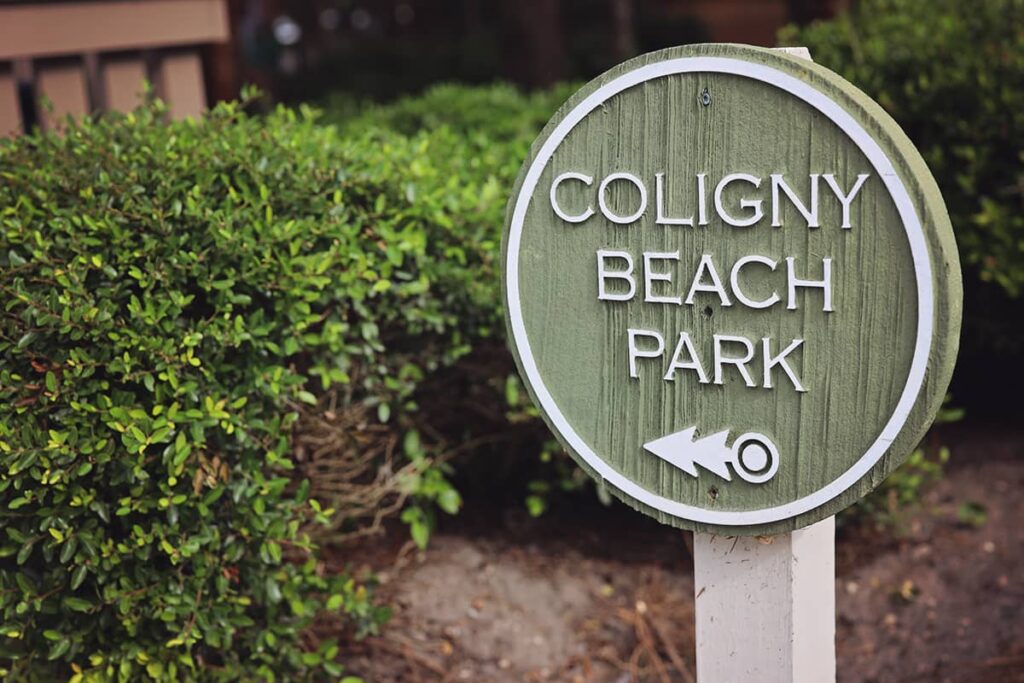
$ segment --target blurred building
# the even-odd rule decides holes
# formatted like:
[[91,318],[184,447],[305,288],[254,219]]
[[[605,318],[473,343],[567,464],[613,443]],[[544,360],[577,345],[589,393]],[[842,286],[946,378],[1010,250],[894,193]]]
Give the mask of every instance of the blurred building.
[[673,45],[710,41],[775,46],[777,31],[790,22],[801,23],[829,17],[845,8],[852,0],[310,0],[304,3],[281,0],[229,0],[234,43],[220,50],[213,79],[219,97],[232,96],[241,82],[257,82],[284,100],[316,98],[325,91],[338,89],[381,98],[417,90],[437,81],[485,82],[505,78],[526,87],[543,87],[564,79],[585,79],[634,54]]
[[17,0],[0,4],[0,136],[41,126],[46,129],[59,126],[66,115],[78,115],[97,111],[133,109],[139,102],[144,81],[149,81],[154,92],[167,103],[170,116],[181,117],[200,113],[207,104],[207,90],[204,78],[203,47],[229,39],[226,0],[150,0],[146,2],[122,2],[103,0],[68,2],[32,2]]
[[805,23],[817,19],[830,17],[848,4],[847,0],[668,0],[663,3],[669,13],[694,17],[705,28],[709,41],[741,43],[764,46],[775,46],[778,29],[789,23]]
[[[832,16],[853,0],[112,0],[10,0],[0,5],[0,134],[59,121],[63,115],[133,107],[145,78],[177,117],[197,113],[210,101],[236,98],[242,84],[255,83],[276,99],[286,101],[319,99],[336,90],[383,100],[442,81],[477,83],[508,79],[526,88],[546,87],[562,80],[586,80],[632,55],[668,46],[709,41],[773,46],[781,26]],[[51,103],[50,109],[38,105],[44,99]]]

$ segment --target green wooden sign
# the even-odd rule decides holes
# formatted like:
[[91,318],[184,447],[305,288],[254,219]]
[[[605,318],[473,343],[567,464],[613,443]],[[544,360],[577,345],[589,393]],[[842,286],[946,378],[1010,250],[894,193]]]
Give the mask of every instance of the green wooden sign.
[[522,377],[552,430],[577,461],[625,502],[667,523],[702,531],[741,534],[777,533],[808,525],[858,500],[885,477],[915,448],[943,401],[958,347],[962,299],[958,258],[949,219],[935,182],[911,142],[880,107],[837,75],[812,63],[765,49],[731,45],[704,45],[671,49],[638,57],[602,75],[575,94],[546,126],[524,164],[508,209],[503,255],[509,337]]

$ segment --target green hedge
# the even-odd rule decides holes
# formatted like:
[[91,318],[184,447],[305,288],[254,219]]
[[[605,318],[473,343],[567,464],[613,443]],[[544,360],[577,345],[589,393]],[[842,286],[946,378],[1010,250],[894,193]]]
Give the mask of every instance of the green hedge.
[[[324,104],[326,122],[338,125],[343,131],[358,133],[368,130],[385,128],[409,135],[445,127],[467,139],[484,138],[490,143],[531,143],[556,110],[578,88],[578,84],[563,84],[550,90],[526,93],[505,82],[484,86],[471,86],[451,83],[436,85],[417,95],[403,97],[385,106],[356,101],[340,92],[329,97]],[[516,172],[523,159],[516,159],[514,165]]]
[[[471,241],[480,248],[479,267],[470,275],[482,294],[474,299],[482,305],[473,315],[489,321],[488,329],[466,330],[475,355],[443,380],[458,387],[458,395],[445,395],[443,402],[434,400],[444,387],[428,386],[424,402],[433,408],[431,419],[447,426],[443,435],[449,446],[458,450],[462,474],[480,464],[467,478],[475,488],[494,487],[494,481],[524,483],[510,495],[524,501],[530,515],[542,515],[562,494],[590,487],[590,478],[563,453],[527,396],[505,346],[501,306],[499,248],[507,198],[522,163],[541,128],[581,84],[567,83],[545,91],[525,92],[507,83],[476,86],[448,83],[433,86],[420,93],[382,105],[359,102],[339,93],[325,102],[325,120],[347,135],[360,136],[383,130],[450,141],[449,154],[442,155],[437,162],[449,166],[451,176],[461,184],[475,179],[496,192],[481,198],[478,212],[473,216]],[[610,504],[611,496],[600,486],[597,491],[602,500]]]
[[5,304],[0,328],[0,668],[13,680],[161,680],[301,677],[320,667],[337,675],[334,645],[306,646],[301,634],[315,616],[340,615],[354,632],[372,630],[384,614],[352,578],[325,570],[305,529],[332,516],[311,499],[291,447],[296,417],[332,391],[404,435],[404,459],[418,462],[401,485],[414,504],[407,519],[422,542],[428,522],[424,498],[454,512],[460,502],[438,468],[432,468],[407,417],[415,411],[414,392],[423,377],[467,352],[473,336],[490,334],[497,322],[493,263],[505,186],[450,161],[465,158],[455,135],[403,136],[383,131],[344,140],[305,111],[250,117],[235,104],[218,106],[204,121],[164,124],[158,106],[71,127],[62,135],[34,135],[0,143],[0,284]]
[[807,46],[816,61],[840,73],[878,101],[896,119],[919,148],[940,185],[951,215],[963,259],[983,281],[994,281],[1013,297],[1019,295],[1024,287],[1024,54],[1024,0],[859,0],[850,13],[800,29],[794,27],[783,32],[782,42]]

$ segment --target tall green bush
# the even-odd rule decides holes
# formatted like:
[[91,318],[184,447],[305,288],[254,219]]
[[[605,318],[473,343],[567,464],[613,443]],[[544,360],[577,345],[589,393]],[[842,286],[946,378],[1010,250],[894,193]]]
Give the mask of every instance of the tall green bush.
[[355,102],[340,94],[329,99],[323,111],[323,121],[336,127],[341,138],[362,138],[396,134],[429,143],[429,153],[422,149],[418,163],[432,165],[434,186],[426,179],[418,185],[418,192],[431,187],[436,198],[444,197],[452,239],[459,239],[458,263],[463,267],[455,288],[449,289],[450,297],[461,291],[467,297],[453,313],[471,322],[462,326],[470,336],[487,337],[504,332],[500,305],[498,256],[506,199],[523,160],[540,129],[578,86],[568,83],[546,91],[526,93],[505,82],[484,86],[439,84],[417,95],[404,97],[384,105]]
[[[472,269],[471,279],[477,293],[470,318],[487,320],[486,324],[466,327],[467,340],[476,353],[469,363],[460,364],[454,377],[445,377],[459,386],[458,395],[446,396],[443,402],[431,400],[435,420],[452,423],[446,431],[450,445],[466,456],[477,453],[486,464],[482,477],[528,478],[525,488],[514,495],[523,495],[529,513],[539,516],[559,492],[576,491],[589,485],[590,479],[560,450],[521,385],[505,346],[501,304],[499,251],[506,201],[520,167],[539,131],[579,85],[566,83],[545,91],[525,92],[505,82],[483,86],[444,83],[384,105],[359,103],[341,94],[328,98],[324,117],[346,135],[364,135],[383,130],[410,135],[425,135],[437,143],[443,140],[446,152],[435,156],[437,164],[448,167],[447,177],[473,194],[476,182],[486,190],[464,226],[470,243],[478,249],[477,267]],[[472,459],[464,456],[459,462],[465,472]],[[459,415],[460,419],[444,420],[444,413]],[[610,502],[610,495],[599,489],[602,499]],[[537,455],[524,461],[521,454]],[[494,464],[510,462],[504,469]],[[433,385],[426,392],[439,391]],[[480,448],[466,448],[479,442]]]
[[[361,585],[324,569],[304,529],[332,515],[308,497],[309,483],[298,476],[291,445],[296,416],[329,390],[371,410],[375,420],[405,430],[416,386],[426,374],[466,353],[471,336],[490,332],[497,321],[491,260],[496,250],[496,226],[476,216],[503,202],[504,187],[470,172],[451,175],[458,139],[447,135],[407,137],[384,131],[344,140],[303,110],[253,118],[227,103],[199,122],[163,123],[159,107],[143,108],[130,115],[71,125],[63,135],[34,135],[0,143],[0,284],[4,305],[0,336],[0,668],[13,680],[295,679],[320,668],[337,675],[333,645],[305,646],[302,631],[323,612],[342,616],[354,631],[371,631],[383,615]],[[460,502],[439,471],[426,464],[415,470],[407,490],[454,512]],[[424,460],[415,431],[406,432],[407,458]]]
[[403,97],[386,105],[360,104],[339,93],[328,97],[324,107],[328,122],[337,124],[344,131],[355,132],[383,128],[409,135],[445,127],[465,138],[483,137],[493,143],[520,142],[530,143],[558,108],[578,88],[577,84],[562,84],[550,90],[527,93],[510,84],[502,83],[480,86],[447,83],[432,86],[420,94]]
[[964,260],[982,280],[994,282],[1014,297],[1024,289],[1024,56],[1024,0],[858,0],[851,11],[832,20],[783,31],[782,42],[807,46],[816,61],[838,72],[876,99],[901,125],[922,152],[943,191]]

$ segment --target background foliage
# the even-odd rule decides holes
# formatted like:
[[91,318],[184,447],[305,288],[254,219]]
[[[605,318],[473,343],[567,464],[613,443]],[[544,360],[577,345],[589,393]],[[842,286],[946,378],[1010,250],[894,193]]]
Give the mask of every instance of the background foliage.
[[[554,113],[580,85],[576,83],[566,83],[552,89],[526,93],[509,84],[501,83],[479,86],[444,83],[431,87],[418,95],[404,97],[385,105],[356,100],[339,92],[330,97],[324,106],[326,122],[337,124],[342,130],[358,134],[365,131],[384,128],[411,135],[444,127],[464,138],[495,144],[530,144]],[[522,160],[513,158],[508,160],[516,173]],[[512,148],[500,150],[506,154],[516,150]]]

